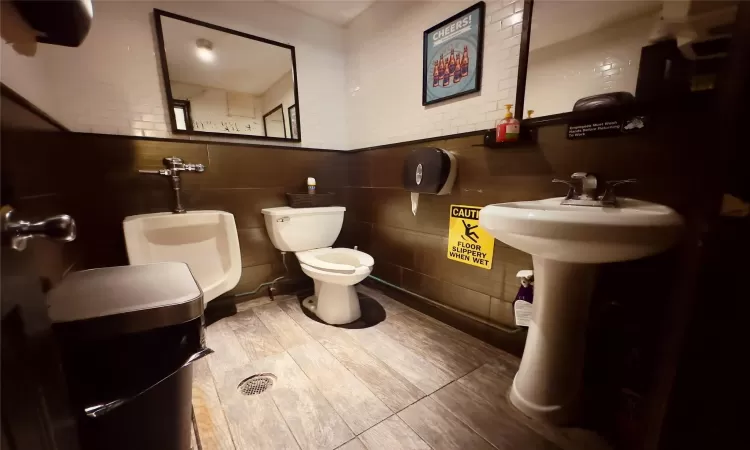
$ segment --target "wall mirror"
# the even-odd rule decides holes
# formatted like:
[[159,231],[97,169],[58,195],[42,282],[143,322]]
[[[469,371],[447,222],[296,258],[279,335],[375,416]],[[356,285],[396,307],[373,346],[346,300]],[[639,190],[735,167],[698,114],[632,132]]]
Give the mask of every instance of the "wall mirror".
[[[300,142],[300,125],[295,52],[292,46],[155,9],[154,15],[166,93],[169,104],[173,132],[179,134],[228,135]],[[295,116],[290,120],[289,113]]]
[[526,110],[533,110],[535,117],[570,112],[579,99],[602,94],[620,93],[620,101],[633,100],[635,95],[641,49],[648,44],[651,31],[658,23],[662,2],[622,0],[602,1],[553,1],[535,0],[532,14],[524,106]]
[[736,17],[736,2],[695,0],[686,2],[643,0],[526,0],[530,16],[530,27],[524,24],[527,34],[526,49],[522,48],[519,75],[525,72],[525,87],[522,100],[524,120],[529,110],[534,110],[533,118],[554,115],[605,106],[615,106],[663,100],[667,94],[682,95],[713,88],[731,38],[731,27]]

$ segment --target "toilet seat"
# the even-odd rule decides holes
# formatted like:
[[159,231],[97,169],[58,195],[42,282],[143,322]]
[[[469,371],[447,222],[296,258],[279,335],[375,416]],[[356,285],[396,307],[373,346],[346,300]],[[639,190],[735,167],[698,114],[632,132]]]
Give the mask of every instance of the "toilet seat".
[[314,281],[314,294],[303,301],[303,306],[312,312],[325,323],[336,325],[350,323],[362,317],[358,296],[353,286],[365,279],[371,272],[374,265],[374,259],[369,255],[360,251],[344,248],[332,248],[328,247],[296,252],[302,271]]
[[322,272],[344,274],[354,274],[365,268],[370,269],[374,264],[374,259],[366,253],[356,250],[345,248],[334,248],[329,247],[298,252],[295,253],[300,263]]

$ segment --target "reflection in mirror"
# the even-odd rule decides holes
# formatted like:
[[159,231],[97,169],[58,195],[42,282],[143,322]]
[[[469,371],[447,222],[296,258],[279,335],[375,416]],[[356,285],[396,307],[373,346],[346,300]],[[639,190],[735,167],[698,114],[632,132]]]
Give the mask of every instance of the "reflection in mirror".
[[194,134],[213,133],[281,139],[299,140],[299,127],[292,133],[287,132],[286,123],[292,123],[287,115],[290,110],[295,114],[293,124],[299,126],[295,57],[293,47],[158,10],[154,12],[160,42],[167,94],[173,115],[173,131]]
[[627,103],[634,98],[638,76],[641,48],[649,44],[649,38],[658,23],[663,2],[622,0],[600,1],[569,1],[535,0],[532,14],[528,66],[524,104],[525,109],[534,111],[534,117],[544,116],[572,111],[576,102],[583,98],[603,94],[616,94],[609,98],[620,103]]
[[283,112],[283,106],[281,104],[264,115],[263,118],[265,129],[265,136],[271,137],[286,138],[286,129]]

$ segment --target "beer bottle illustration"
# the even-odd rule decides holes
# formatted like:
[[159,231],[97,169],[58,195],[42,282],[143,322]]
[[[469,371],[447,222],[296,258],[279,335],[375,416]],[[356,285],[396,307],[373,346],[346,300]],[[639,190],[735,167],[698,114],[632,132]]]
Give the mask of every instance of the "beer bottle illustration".
[[462,77],[462,67],[460,63],[460,58],[456,58],[457,62],[453,76],[453,83],[458,83],[461,81]]
[[455,50],[451,49],[450,57],[448,63],[449,73],[452,77],[456,68],[456,60],[454,56],[454,51]]
[[443,87],[447,87],[450,83],[451,79],[451,74],[449,71],[449,65],[446,61],[443,76],[443,84],[442,82]]
[[440,59],[438,63],[438,73],[440,78],[442,78],[446,69],[444,60],[443,55],[442,53],[440,56]]
[[440,83],[440,77],[438,67],[438,62],[436,61],[434,62],[433,77],[433,87],[438,87]]
[[468,47],[464,45],[463,57],[462,55],[460,67],[461,66],[462,77],[467,77],[469,73],[469,58]]

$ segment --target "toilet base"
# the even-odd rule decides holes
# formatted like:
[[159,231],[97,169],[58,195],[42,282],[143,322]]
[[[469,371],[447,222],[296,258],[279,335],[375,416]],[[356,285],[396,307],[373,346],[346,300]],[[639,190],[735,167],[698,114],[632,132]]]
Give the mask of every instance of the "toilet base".
[[346,324],[358,320],[361,316],[361,311],[358,297],[354,286],[346,286],[329,283],[323,283],[315,280],[315,295],[306,298],[303,302],[303,306],[314,314],[323,321],[329,324],[336,325]]

